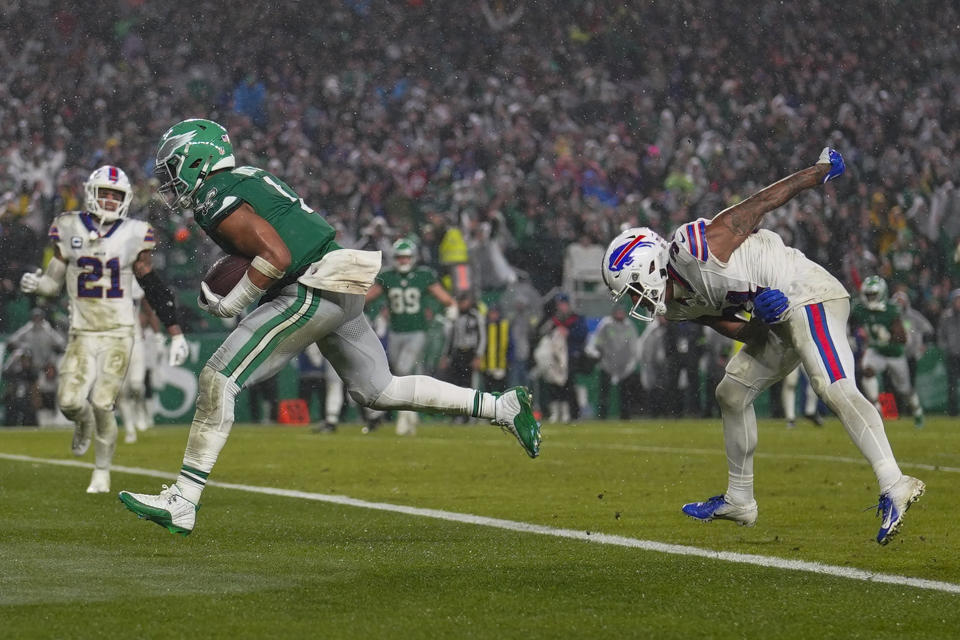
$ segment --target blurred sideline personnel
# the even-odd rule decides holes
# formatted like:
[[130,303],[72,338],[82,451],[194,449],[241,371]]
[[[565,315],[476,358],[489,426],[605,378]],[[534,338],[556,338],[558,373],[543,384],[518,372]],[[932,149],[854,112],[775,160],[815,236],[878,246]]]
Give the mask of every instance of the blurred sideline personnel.
[[57,296],[66,281],[70,312],[70,334],[59,374],[57,398],[61,413],[76,423],[71,452],[81,457],[94,439],[95,467],[87,493],[104,493],[110,490],[110,467],[117,439],[117,424],[114,407],[129,365],[137,318],[132,294],[134,276],[171,335],[171,364],[182,365],[188,354],[188,346],[178,323],[174,294],[152,270],[152,251],[155,246],[153,229],[146,222],[126,217],[133,195],[130,182],[122,169],[107,165],[94,170],[85,184],[85,211],[64,212],[55,219],[49,231],[49,238],[54,244],[54,255],[45,269],[23,274],[20,284],[21,291],[49,297]]
[[[797,392],[799,385],[802,365],[799,365],[783,378],[781,389],[781,402],[786,422],[786,428],[791,429],[796,427],[796,414]],[[819,414],[818,405],[818,398],[809,384],[809,378],[804,375],[807,382],[804,406],[804,417],[814,423],[815,426],[820,427],[824,426],[824,418]]]
[[[458,315],[449,330],[440,361],[439,368],[445,371],[447,380],[454,384],[465,386],[471,384],[474,372],[480,370],[486,348],[486,335],[485,318],[476,307],[472,292],[462,291],[456,294]],[[466,418],[458,417],[455,421],[467,422]]]
[[141,287],[134,281],[132,285],[132,298],[135,309],[135,319],[133,339],[128,370],[117,401],[117,405],[125,433],[124,442],[128,444],[137,442],[137,434],[152,426],[152,416],[147,406],[146,388],[148,363],[147,358],[147,345],[145,337],[144,324],[150,324],[155,332],[159,328],[157,319],[143,299],[144,293]]
[[585,349],[586,354],[597,361],[597,368],[599,372],[598,386],[597,417],[602,420],[607,420],[609,411],[611,390],[617,387],[619,394],[619,416],[621,420],[628,420],[634,408],[634,397],[640,383],[636,371],[639,358],[639,334],[633,321],[627,319],[627,311],[621,303],[614,307],[611,314],[603,318],[588,339]]
[[497,304],[492,304],[488,309],[485,321],[486,327],[486,335],[485,348],[481,364],[484,390],[502,392],[506,389],[511,357],[513,356],[513,344],[510,321],[503,314],[501,307]]
[[540,427],[533,416],[529,391],[518,387],[498,396],[455,386],[424,376],[394,377],[381,344],[362,312],[366,296],[380,268],[380,253],[342,249],[334,240],[335,230],[278,177],[251,166],[236,167],[227,130],[210,120],[192,119],[176,124],[161,138],[155,162],[160,194],[173,211],[191,207],[200,226],[227,252],[252,258],[250,266],[236,286],[224,296],[216,295],[202,282],[200,306],[217,317],[234,317],[259,298],[261,304],[243,319],[201,370],[195,414],[177,482],[157,495],[120,492],[119,497],[132,512],[184,535],[192,532],[201,493],[232,428],[236,395],[244,387],[274,375],[309,344],[316,343],[327,360],[334,366],[351,396],[360,404],[382,410],[424,410],[486,418],[508,429],[531,458],[539,455]]
[[[387,341],[388,360],[395,375],[404,376],[421,373],[426,345],[428,321],[425,312],[425,303],[428,295],[433,296],[445,307],[452,318],[456,317],[455,301],[439,282],[436,272],[430,267],[416,264],[417,250],[416,244],[411,239],[401,238],[393,244],[394,267],[381,272],[376,283],[366,292],[366,302],[370,303],[385,294],[390,323]],[[419,415],[414,411],[397,411],[396,433],[400,435],[415,435]],[[375,429],[383,413],[371,412],[367,431]]]
[[[749,527],[756,523],[758,509],[753,490],[753,456],[757,441],[757,426],[753,403],[759,394],[802,363],[815,391],[840,418],[850,437],[873,468],[880,490],[878,513],[883,518],[876,540],[884,545],[899,531],[905,511],[924,491],[924,482],[902,474],[890,448],[879,412],[858,390],[853,378],[854,358],[845,336],[850,306],[848,293],[836,278],[795,249],[787,247],[775,232],[757,228],[763,217],[803,191],[843,175],[845,165],[839,153],[825,147],[815,165],[788,176],[718,214],[711,220],[699,219],[680,226],[670,244],[647,228],[632,228],[619,235],[607,248],[602,268],[604,280],[617,299],[628,294],[634,302],[631,314],[646,320],[663,314],[668,320],[694,320],[746,344],[730,361],[715,393],[721,409],[728,466],[727,492],[683,507],[683,513],[703,522],[724,518]],[[748,322],[737,317],[740,312],[753,312],[756,318]]]
[[310,344],[297,358],[299,374],[298,389],[298,397],[310,404],[314,394],[318,395],[319,413],[323,416],[323,421],[317,421],[311,428],[312,433],[332,433],[336,431],[342,411],[344,402],[343,384],[333,368],[324,359],[322,354],[316,344]]
[[900,310],[902,319],[907,336],[905,349],[910,376],[910,382],[913,389],[917,389],[916,377],[917,379],[918,362],[926,352],[927,344],[933,340],[935,335],[934,327],[926,317],[918,310],[912,307],[908,294],[904,291],[900,290],[891,295],[891,300]]
[[942,350],[947,376],[947,408],[950,416],[957,416],[960,411],[960,371],[960,287],[951,291],[947,308],[941,313],[937,327],[937,345]]
[[892,385],[899,395],[907,400],[913,414],[915,427],[922,428],[924,424],[924,416],[918,397],[913,388],[906,353],[907,334],[899,308],[888,299],[888,289],[886,281],[879,276],[873,275],[864,279],[860,292],[860,300],[855,304],[851,313],[850,324],[865,336],[867,345],[861,361],[862,372],[861,376],[864,395],[879,409],[879,376],[887,372]]

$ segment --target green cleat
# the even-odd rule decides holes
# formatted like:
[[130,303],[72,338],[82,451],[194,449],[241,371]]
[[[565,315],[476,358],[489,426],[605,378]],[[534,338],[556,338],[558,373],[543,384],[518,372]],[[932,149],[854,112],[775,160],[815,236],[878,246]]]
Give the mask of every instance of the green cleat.
[[924,414],[920,413],[913,416],[915,428],[921,429],[925,426]]
[[195,514],[199,507],[182,496],[178,487],[174,485],[168,488],[165,484],[159,495],[141,494],[136,494],[125,491],[119,492],[118,497],[125,506],[140,518],[149,520],[167,528],[170,532],[185,536],[191,533],[195,525]]
[[528,456],[535,459],[539,454],[539,448],[541,441],[540,424],[534,417],[532,406],[532,397],[529,390],[524,387],[515,387],[497,395],[495,410],[495,416],[491,423],[498,425],[516,437]]

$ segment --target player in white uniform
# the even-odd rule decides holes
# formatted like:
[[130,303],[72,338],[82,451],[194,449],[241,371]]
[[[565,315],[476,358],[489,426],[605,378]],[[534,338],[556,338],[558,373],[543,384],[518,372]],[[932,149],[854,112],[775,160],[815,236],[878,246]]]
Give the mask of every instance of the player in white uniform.
[[20,285],[23,292],[56,297],[66,281],[70,312],[70,331],[68,343],[59,373],[57,400],[62,413],[76,424],[72,446],[73,455],[82,456],[94,439],[95,466],[87,493],[109,492],[109,469],[117,439],[117,424],[113,409],[128,367],[135,325],[138,321],[130,296],[135,276],[150,300],[164,309],[163,319],[171,335],[171,359],[181,363],[187,356],[187,345],[177,322],[173,295],[152,271],[151,252],[155,245],[153,230],[146,222],[125,218],[133,195],[129,180],[122,170],[113,166],[103,166],[94,171],[85,184],[85,211],[66,212],[56,217],[48,234],[54,245],[54,255],[44,271],[28,272],[22,276]]
[[123,424],[125,433],[124,442],[128,444],[137,442],[138,432],[147,430],[149,422],[146,401],[146,380],[147,362],[146,343],[143,325],[145,312],[142,306],[144,291],[134,279],[131,283],[131,300],[135,308],[135,320],[133,334],[133,341],[128,370],[117,401],[117,405]]
[[[878,510],[883,520],[876,541],[885,545],[900,529],[904,512],[923,493],[924,483],[901,473],[884,432],[881,416],[855,386],[853,354],[845,338],[850,307],[848,294],[839,281],[796,249],[786,247],[777,233],[757,228],[764,214],[780,206],[804,190],[840,176],[845,169],[841,155],[825,148],[816,164],[779,181],[709,220],[699,219],[678,228],[669,244],[648,228],[630,229],[620,234],[607,248],[602,269],[604,280],[617,299],[628,294],[635,302],[630,314],[648,320],[663,314],[670,320],[694,320],[746,344],[730,361],[715,393],[722,413],[728,468],[727,492],[704,501],[683,505],[683,512],[699,520],[727,519],[748,527],[755,523],[758,512],[753,490],[753,456],[757,441],[757,427],[753,404],[757,395],[802,363],[814,390],[839,417],[852,440],[871,464],[881,491]],[[747,311],[763,319],[747,322],[738,315]]]

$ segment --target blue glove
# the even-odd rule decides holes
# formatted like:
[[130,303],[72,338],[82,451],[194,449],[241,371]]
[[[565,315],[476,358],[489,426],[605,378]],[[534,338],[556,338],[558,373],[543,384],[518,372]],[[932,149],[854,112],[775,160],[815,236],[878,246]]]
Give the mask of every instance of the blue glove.
[[822,184],[841,176],[845,170],[845,164],[842,155],[838,152],[826,146],[821,153],[819,158],[817,164],[830,164],[830,170],[824,178]]
[[788,298],[778,289],[768,289],[761,292],[754,300],[754,312],[758,316],[767,324],[775,324],[781,320],[781,314],[788,308],[789,304]]

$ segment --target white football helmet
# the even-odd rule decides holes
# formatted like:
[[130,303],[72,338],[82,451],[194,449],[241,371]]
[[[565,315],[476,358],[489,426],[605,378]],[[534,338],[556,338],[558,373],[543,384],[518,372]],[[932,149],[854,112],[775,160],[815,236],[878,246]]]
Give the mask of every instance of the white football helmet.
[[667,266],[669,255],[669,244],[654,231],[645,227],[627,229],[619,234],[608,246],[603,257],[602,277],[616,301],[629,293],[636,293],[639,297],[628,313],[631,317],[646,321],[652,321],[655,317],[666,313],[665,295],[667,283]]
[[[111,222],[126,216],[128,210],[133,198],[132,186],[126,174],[120,168],[110,165],[104,165],[93,171],[84,186],[85,190],[85,205],[87,212],[97,216],[102,223]],[[120,202],[105,199],[100,192],[104,189],[109,189],[120,193],[124,196]]]
[[866,277],[861,286],[860,292],[863,303],[869,310],[882,311],[886,308],[888,297],[888,289],[886,281],[882,277],[875,275]]
[[[409,273],[414,267],[416,262],[417,252],[416,244],[412,240],[405,238],[400,238],[393,245],[393,257],[395,261],[395,269],[401,273]],[[395,259],[405,257],[411,258],[408,261],[400,262]]]

